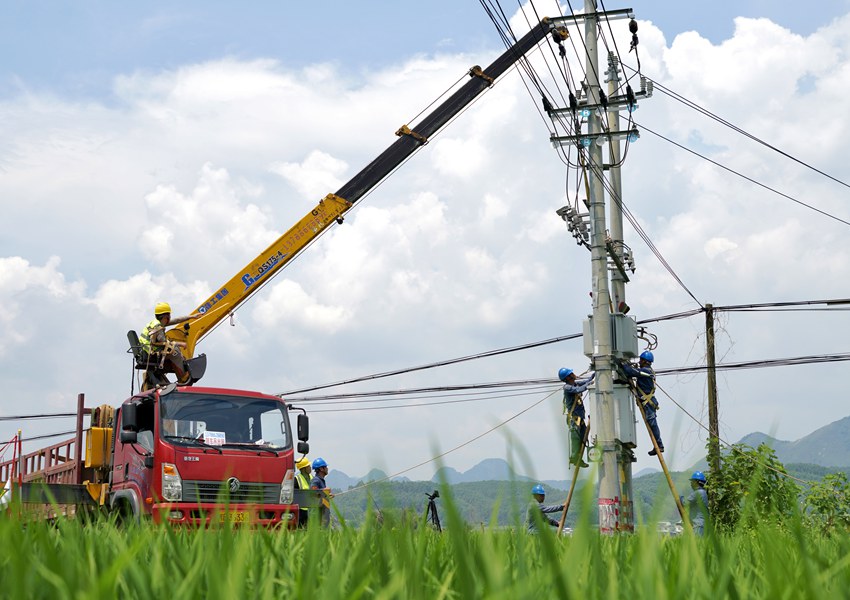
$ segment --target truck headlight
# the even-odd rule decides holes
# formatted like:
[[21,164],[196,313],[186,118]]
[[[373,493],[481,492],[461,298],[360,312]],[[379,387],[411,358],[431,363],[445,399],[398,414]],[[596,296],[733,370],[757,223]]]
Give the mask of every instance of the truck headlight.
[[162,463],[162,495],[164,500],[171,501],[182,501],[182,480],[177,469],[176,465],[169,463]]
[[292,504],[294,499],[294,469],[288,469],[285,474],[281,485],[280,500],[280,504]]

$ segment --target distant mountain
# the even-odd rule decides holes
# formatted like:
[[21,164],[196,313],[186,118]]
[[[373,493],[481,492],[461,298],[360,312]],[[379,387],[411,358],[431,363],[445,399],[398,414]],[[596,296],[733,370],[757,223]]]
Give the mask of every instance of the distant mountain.
[[449,484],[453,485],[461,482],[463,477],[461,473],[455,469],[450,467],[440,467],[431,479],[432,482],[440,482],[444,481]]
[[364,482],[370,482],[374,481],[383,480],[387,478],[387,474],[383,471],[375,468],[369,471],[360,481]]
[[483,481],[498,481],[521,480],[528,480],[529,478],[517,474],[504,459],[490,458],[482,461],[467,471],[461,473],[449,467],[444,467],[439,470],[431,480],[435,482],[440,481],[441,476],[445,478],[450,484],[461,483],[469,483]]
[[741,439],[740,443],[755,447],[763,443],[774,449],[779,460],[784,464],[795,463],[813,464],[825,467],[850,467],[850,417],[846,417],[821,428],[796,441],[788,441],[778,440],[766,434],[759,432],[748,434]]
[[334,470],[329,472],[326,478],[326,482],[329,487],[336,490],[346,490],[356,485],[361,480],[358,478],[351,477],[339,470]]
[[647,475],[649,475],[660,472],[660,470],[652,467],[647,467],[633,474],[633,479],[635,479]]
[[[352,477],[341,471],[337,470],[330,471],[326,479],[327,485],[333,489],[341,490],[345,490],[363,483],[372,482],[386,479],[387,475],[384,471],[374,468],[362,477]],[[393,477],[390,481],[399,482],[406,482],[411,481],[406,477]]]
[[[440,467],[429,481],[434,484],[444,481],[451,485],[489,481],[511,481],[526,482],[537,481],[523,475],[517,474],[505,460],[496,458],[490,458],[482,461],[465,472],[461,472],[451,467]],[[345,490],[358,484],[383,479],[387,476],[383,470],[373,469],[361,477],[352,477],[338,470],[331,471],[327,478],[327,483],[331,488]],[[569,480],[540,480],[539,482],[553,488],[564,490],[569,488]],[[411,482],[409,478],[402,476],[390,478],[394,482]]]

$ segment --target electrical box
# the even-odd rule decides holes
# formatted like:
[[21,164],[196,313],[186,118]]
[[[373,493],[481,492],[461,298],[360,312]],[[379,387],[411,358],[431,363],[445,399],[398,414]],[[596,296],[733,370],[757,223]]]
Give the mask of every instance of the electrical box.
[[[610,314],[611,336],[611,348],[612,354],[615,358],[630,359],[638,356],[637,328],[635,320],[621,313]],[[591,359],[596,353],[594,345],[594,333],[593,320],[590,315],[583,323],[583,344],[584,354]]]
[[87,431],[85,465],[86,468],[98,468],[108,466],[112,449],[112,437],[113,429],[110,427],[92,427]]

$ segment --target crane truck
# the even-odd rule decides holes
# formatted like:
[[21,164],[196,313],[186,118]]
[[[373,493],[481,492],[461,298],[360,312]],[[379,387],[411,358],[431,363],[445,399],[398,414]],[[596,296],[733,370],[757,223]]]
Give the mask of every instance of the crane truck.
[[[316,497],[294,490],[294,454],[289,412],[294,409],[280,398],[255,392],[194,386],[206,370],[206,355],[193,356],[198,342],[335,222],[340,223],[354,204],[381,182],[501,76],[550,34],[559,45],[567,36],[567,29],[546,17],[484,69],[474,65],[469,71],[470,79],[413,127],[402,125],[396,132],[398,139],[336,192],[327,195],[306,215],[196,307],[200,317],[167,331],[167,339],[180,344],[191,376],[189,385],[179,387],[168,380],[162,367],[145,355],[133,330],[128,334],[136,368],[145,374],[141,392],[123,401],[116,411],[107,405],[87,410],[79,400],[76,438],[0,465],[0,480],[17,477],[22,482],[21,499],[42,504],[48,495],[57,505],[92,506],[135,518],[151,516],[155,521],[206,526],[219,521],[295,527],[299,506],[315,505]],[[309,425],[305,411],[298,414],[297,451],[306,454]],[[90,415],[91,425],[86,431],[85,462],[82,455],[84,413]]]

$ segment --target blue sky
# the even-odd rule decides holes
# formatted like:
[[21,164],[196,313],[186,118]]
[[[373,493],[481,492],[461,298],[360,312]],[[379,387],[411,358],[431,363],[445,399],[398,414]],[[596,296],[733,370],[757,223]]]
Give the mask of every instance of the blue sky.
[[[144,325],[155,301],[167,300],[186,313],[330,191],[334,191],[394,140],[393,133],[475,64],[488,65],[504,48],[478,2],[435,2],[218,3],[8,3],[0,27],[0,282],[0,378],[6,386],[0,413],[68,411],[81,391],[97,402],[120,403],[130,389],[124,332]],[[205,384],[280,392],[578,332],[589,309],[589,256],[575,244],[553,211],[564,204],[564,169],[516,72],[507,76],[266,288],[237,314],[236,327],[221,326],[198,347],[211,358]],[[850,120],[836,109],[848,87],[848,2],[824,3],[815,11],[793,2],[717,2],[704,15],[673,2],[641,2],[637,9],[643,72],[735,124],[845,182],[850,178],[843,156]],[[847,296],[846,227],[727,173],[646,132],[630,150],[623,174],[625,199],[653,241],[699,300],[717,305]],[[352,476],[377,466],[393,473],[466,441],[540,399],[531,397],[432,408],[316,414],[312,428],[315,451]],[[720,377],[722,432],[731,442],[757,429],[793,440],[846,415],[843,364],[726,373]],[[636,113],[639,123],[777,189],[844,218],[850,218],[846,190],[657,94]],[[753,360],[845,351],[846,316],[807,313],[726,316],[718,330],[722,360]],[[560,366],[587,366],[578,344],[563,344],[375,383],[378,389],[553,377]],[[508,439],[521,440],[540,459],[527,467],[548,480],[563,472],[563,430],[557,393],[500,432],[449,456],[447,464],[464,471],[485,457],[507,455]],[[692,309],[696,305],[659,264],[633,231],[626,231],[640,267],[627,294],[637,319]],[[659,367],[701,364],[701,319],[657,325]],[[663,399],[660,420],[676,468],[686,468],[705,443],[701,429]],[[703,378],[687,375],[664,384],[686,409],[705,420]],[[62,423],[27,422],[29,435],[62,430]],[[12,435],[18,424],[0,421],[0,441]],[[618,23],[619,45],[629,47],[625,22]],[[800,411],[800,393],[810,397],[817,408]],[[429,466],[407,476],[430,478]],[[636,469],[654,464],[642,455]]]
[[[473,0],[431,0],[424,3],[405,0],[299,2],[259,1],[246,4],[215,1],[121,3],[85,0],[71,3],[12,1],[5,3],[6,13],[0,23],[0,94],[14,94],[20,85],[76,96],[108,96],[112,75],[134,69],[167,69],[229,55],[245,60],[270,56],[292,67],[327,61],[341,62],[351,69],[370,68],[392,63],[411,54],[475,50],[492,47],[498,38],[479,3]],[[848,1],[819,3],[817,10],[807,9],[803,3],[784,0],[700,3],[665,0],[650,0],[627,5],[635,10],[637,19],[652,21],[671,40],[681,32],[694,30],[715,44],[732,36],[735,16],[765,17],[804,36],[848,10]],[[555,16],[552,2],[539,2],[541,15]],[[503,4],[506,10],[516,10],[516,2]],[[583,6],[582,0],[570,3],[576,11]],[[608,9],[623,8],[608,2]]]

